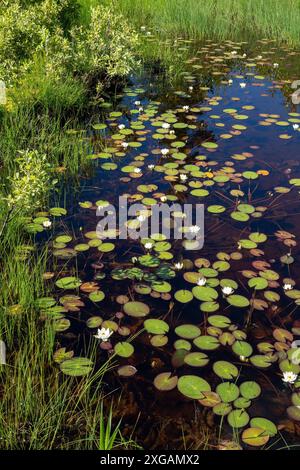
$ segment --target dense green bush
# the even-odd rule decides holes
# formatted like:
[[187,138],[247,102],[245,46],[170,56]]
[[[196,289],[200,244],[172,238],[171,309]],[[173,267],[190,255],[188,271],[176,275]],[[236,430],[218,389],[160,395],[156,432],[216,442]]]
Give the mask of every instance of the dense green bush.
[[[135,65],[135,53],[138,37],[123,16],[110,7],[98,6],[92,7],[89,12],[90,22],[82,27],[79,20],[80,8],[76,0],[13,0],[3,4],[0,8],[0,79],[5,80],[7,84],[20,85],[20,97],[32,97],[33,101],[38,101],[43,104],[51,106],[53,101],[65,100],[66,107],[74,105],[82,100],[85,92],[84,85],[91,77],[101,79],[126,75]],[[65,99],[68,94],[67,85],[70,85],[70,99]]]

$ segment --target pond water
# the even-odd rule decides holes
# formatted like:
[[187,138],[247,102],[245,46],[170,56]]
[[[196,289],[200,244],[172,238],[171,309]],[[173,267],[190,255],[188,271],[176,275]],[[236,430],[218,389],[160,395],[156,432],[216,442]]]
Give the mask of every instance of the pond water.
[[[175,80],[169,76],[161,62],[147,67],[134,77],[112,103],[104,103],[84,131],[73,132],[72,137],[86,148],[87,159],[92,161],[92,168],[79,177],[79,183],[66,185],[60,206],[65,201],[67,213],[58,208],[51,211],[55,217],[54,232],[49,242],[52,257],[45,278],[54,300],[40,299],[44,317],[53,317],[58,341],[57,364],[68,375],[85,375],[92,365],[88,359],[82,365],[76,357],[89,357],[89,347],[96,347],[96,367],[111,357],[115,367],[104,379],[104,390],[113,397],[117,415],[123,416],[125,435],[134,431],[137,442],[145,448],[170,449],[220,446],[219,438],[237,442],[244,448],[280,448],[299,443],[300,399],[296,340],[300,340],[300,267],[299,263],[300,109],[291,95],[293,82],[300,78],[300,53],[264,40],[252,44],[208,41],[202,44],[179,39],[176,44],[176,64],[181,64]],[[112,231],[108,240],[99,239],[97,207],[112,204],[118,208],[118,196],[126,196],[129,205],[139,202],[147,206],[142,218],[132,217],[131,224],[142,224],[156,204],[177,202],[204,205],[204,246],[193,250],[185,240],[166,240],[156,234],[141,240],[119,240]],[[105,341],[94,337],[101,328],[109,328],[111,336]],[[66,357],[66,351],[73,351],[74,358]]]

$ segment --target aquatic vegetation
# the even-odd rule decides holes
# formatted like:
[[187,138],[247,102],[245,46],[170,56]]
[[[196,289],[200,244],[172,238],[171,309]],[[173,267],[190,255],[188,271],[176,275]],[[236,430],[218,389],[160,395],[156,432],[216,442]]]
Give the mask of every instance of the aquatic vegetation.
[[[270,68],[268,41],[259,43],[265,53],[265,60],[246,55],[240,45],[229,42],[217,46],[208,41],[186,65],[188,70],[176,90],[169,90],[167,105],[160,91],[149,99],[147,88],[143,83],[125,87],[119,107],[104,113],[105,122],[90,125],[93,144],[90,157],[95,163],[98,181],[106,181],[107,170],[118,190],[98,190],[91,200],[79,200],[75,216],[87,222],[81,233],[57,231],[53,251],[58,266],[63,266],[63,277],[57,272],[55,285],[64,291],[77,290],[75,309],[85,306],[87,331],[83,335],[99,337],[102,357],[113,355],[119,363],[118,376],[133,381],[142,374],[138,364],[150,362],[154,350],[160,357],[160,364],[152,374],[153,392],[181,394],[183,400],[196,400],[202,407],[211,409],[217,420],[221,418],[234,433],[239,432],[245,446],[264,446],[285,427],[279,420],[271,415],[253,415],[253,401],[264,400],[265,391],[275,400],[276,393],[283,396],[282,413],[297,423],[298,415],[296,410],[299,366],[293,362],[294,341],[300,331],[294,313],[300,297],[293,272],[297,243],[292,227],[298,182],[296,164],[292,175],[277,169],[285,166],[280,159],[272,162],[264,156],[267,141],[275,154],[289,142],[291,155],[296,150],[297,132],[287,139],[280,133],[281,126],[291,129],[300,116],[297,112],[276,107],[276,112],[264,113],[264,98],[271,100],[274,89],[284,93],[284,81],[274,77],[274,67]],[[97,210],[116,203],[119,194],[125,195],[129,205],[139,201],[145,206],[126,222],[129,228],[137,228],[150,219],[154,207],[161,202],[200,201],[204,203],[207,234],[203,249],[189,250],[191,241],[167,239],[162,230],[139,240],[118,240],[119,227],[106,231],[95,229]],[[170,211],[170,219],[182,218],[182,212],[177,208]],[[194,234],[202,230],[199,225],[190,225],[186,230]],[[205,86],[206,75],[215,77],[214,86]],[[95,315],[92,305],[98,301],[101,315]],[[64,293],[57,292],[63,305],[68,309]],[[79,271],[74,277],[74,257]],[[224,71],[219,73],[219,63],[223,63]],[[280,227],[272,222],[280,218]],[[201,68],[194,67],[201,58]],[[264,374],[269,369],[267,382]],[[277,148],[271,145],[275,139]]]

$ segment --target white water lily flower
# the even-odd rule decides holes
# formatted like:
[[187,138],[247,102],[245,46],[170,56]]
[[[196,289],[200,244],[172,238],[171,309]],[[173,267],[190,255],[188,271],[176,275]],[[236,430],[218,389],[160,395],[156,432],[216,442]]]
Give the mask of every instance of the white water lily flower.
[[284,372],[283,371],[283,376],[282,381],[286,383],[290,383],[292,384],[296,381],[298,376],[295,373],[288,371]]
[[125,125],[123,124],[119,124],[118,127],[120,130],[124,129],[125,127]]
[[262,57],[260,54],[258,57],[257,55],[257,59],[260,59],[258,60],[262,59]]
[[191,226],[189,229],[190,232],[193,233],[197,233],[202,229],[197,225],[193,225],[195,226]]
[[234,289],[232,287],[228,286],[224,286],[222,289],[223,294],[227,296],[228,295],[232,294],[234,291]]
[[186,181],[188,177],[187,176],[186,174],[180,174],[180,180],[182,181]]
[[50,228],[52,226],[52,222],[48,220],[46,221],[44,221],[42,225],[43,225],[44,228]]
[[299,128],[299,124],[293,124],[293,129],[296,130]]
[[189,91],[193,91],[194,87],[193,86],[189,86],[188,90],[189,88]]
[[141,169],[139,168],[134,168],[134,173],[138,173],[137,174],[141,173]]
[[141,28],[141,31],[146,31],[146,27],[145,26],[141,26],[140,30]]
[[207,282],[205,277],[200,277],[197,281],[197,285],[200,286],[204,286],[206,283]]
[[279,66],[279,64],[278,63],[274,63],[273,66],[274,68],[278,68]]
[[186,105],[184,106],[183,107],[184,112],[185,111],[189,111],[189,107],[190,106]]
[[161,202],[166,202],[167,201],[167,197],[165,196],[161,196],[160,199]]
[[171,128],[170,127],[170,124],[169,123],[165,123],[165,121],[162,125],[162,128],[167,129]]
[[245,52],[242,57],[245,58],[247,57],[247,54]]
[[170,130],[169,133],[170,135],[174,135],[175,133],[175,131],[174,130]]
[[140,106],[141,104],[141,102],[139,101],[135,101],[134,104],[136,106]]
[[168,148],[165,148],[161,149],[162,156],[163,154],[164,156],[168,154],[169,153],[169,149]]
[[137,217],[138,221],[142,222],[146,220],[146,217],[144,215],[140,215]]
[[126,142],[122,142],[121,146],[125,149],[127,148],[129,144]]
[[140,107],[139,108],[139,112],[143,112],[144,108],[142,106]]
[[183,264],[182,262],[178,262],[174,264],[174,268],[177,270],[181,270],[183,268]]
[[113,333],[113,331],[108,328],[103,328],[99,329],[98,327],[97,332],[97,334],[93,336],[95,337],[95,338],[100,340],[104,342],[108,341],[108,340]]
[[154,164],[149,164],[148,167],[149,170],[153,170],[155,166]]
[[285,283],[283,286],[283,288],[285,291],[292,290],[293,288],[292,284],[288,283]]
[[152,248],[153,244],[150,242],[148,242],[144,244],[145,248],[145,249],[150,250]]
[[138,258],[136,257],[132,257],[131,260],[134,265],[138,260]]
[[237,55],[237,51],[233,50],[235,51],[231,51],[232,56],[233,55]]
[[246,87],[246,83],[242,82],[241,81],[240,86],[241,88],[245,88]]
[[228,85],[229,83],[231,85],[233,82],[232,78],[231,80],[230,78],[228,81]]

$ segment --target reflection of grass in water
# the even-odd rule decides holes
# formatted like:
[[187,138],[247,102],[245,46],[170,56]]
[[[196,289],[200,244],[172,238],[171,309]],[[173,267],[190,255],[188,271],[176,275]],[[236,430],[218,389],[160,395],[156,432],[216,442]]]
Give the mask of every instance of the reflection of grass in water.
[[[182,34],[213,39],[230,39],[238,40],[257,35],[299,44],[300,0],[217,0],[124,0],[116,2],[119,9],[139,26],[145,25],[147,29],[157,29],[163,34]],[[111,0],[101,0],[105,3],[111,3]]]

